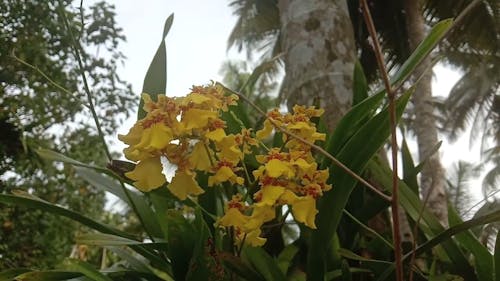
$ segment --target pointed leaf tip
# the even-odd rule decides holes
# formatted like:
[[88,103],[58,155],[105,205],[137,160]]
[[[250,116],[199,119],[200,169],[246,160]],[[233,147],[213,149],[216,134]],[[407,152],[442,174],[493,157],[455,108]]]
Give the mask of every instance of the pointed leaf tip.
[[163,34],[162,40],[164,40],[167,35],[168,34],[173,23],[174,17],[174,13],[172,13],[166,20],[164,25]]

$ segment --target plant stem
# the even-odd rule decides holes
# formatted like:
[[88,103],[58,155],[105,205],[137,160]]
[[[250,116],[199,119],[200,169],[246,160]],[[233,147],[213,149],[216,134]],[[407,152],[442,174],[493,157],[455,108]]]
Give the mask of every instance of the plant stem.
[[392,167],[393,170],[392,175],[392,199],[391,203],[393,226],[393,238],[396,274],[396,281],[403,281],[402,255],[399,216],[398,210],[399,206],[398,181],[399,181],[398,172],[398,164],[397,160],[398,156],[398,148],[396,130],[395,94],[392,89],[384,61],[383,56],[379,42],[377,38],[377,34],[366,0],[360,0],[364,18],[372,41],[378,66],[380,70],[389,101],[389,105],[388,108],[390,116],[391,139]]
[[[98,133],[100,139],[103,145],[105,153],[110,163],[113,160],[105,140],[104,134],[101,127],[94,105],[91,92],[88,84],[79,50],[78,49],[78,44],[74,36],[64,10],[62,7],[64,7],[62,0],[59,0],[60,10],[60,14],[70,37],[75,56],[77,60],[81,76],[84,84],[84,88],[87,98],[89,107],[91,111]],[[155,242],[153,236],[148,232],[143,219],[134,203],[128,190],[121,179],[120,182],[121,186],[132,208],[151,241]]]

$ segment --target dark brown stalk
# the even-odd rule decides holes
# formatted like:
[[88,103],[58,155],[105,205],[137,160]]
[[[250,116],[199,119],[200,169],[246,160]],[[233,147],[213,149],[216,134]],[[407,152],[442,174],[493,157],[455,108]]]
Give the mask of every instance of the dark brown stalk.
[[376,31],[366,0],[360,0],[366,25],[373,43],[374,50],[378,66],[380,70],[389,101],[390,126],[391,130],[391,141],[392,163],[393,172],[392,175],[392,199],[391,204],[393,224],[393,238],[395,262],[396,274],[396,281],[403,281],[402,255],[400,227],[399,222],[399,214],[398,210],[399,206],[398,183],[398,164],[397,160],[398,154],[398,148],[396,132],[395,94],[391,86],[378,39]]

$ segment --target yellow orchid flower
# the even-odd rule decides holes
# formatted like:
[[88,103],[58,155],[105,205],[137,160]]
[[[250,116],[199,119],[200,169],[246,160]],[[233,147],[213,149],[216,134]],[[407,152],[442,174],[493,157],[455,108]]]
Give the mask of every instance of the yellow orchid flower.
[[307,226],[313,229],[316,229],[315,220],[316,215],[318,212],[316,208],[316,200],[311,196],[303,196],[298,198],[291,204],[292,208],[292,213],[294,217],[298,222],[302,222]]
[[256,229],[246,233],[246,236],[240,234],[238,237],[242,242],[244,238],[244,242],[249,245],[253,247],[259,247],[265,244],[267,240],[268,239],[260,237],[261,233],[261,231],[260,229]]
[[194,108],[191,108],[184,112],[181,122],[184,126],[183,129],[187,131],[194,129],[200,129],[205,128],[208,124],[210,120],[217,118],[218,114],[216,111],[207,110]]
[[236,175],[231,167],[227,166],[230,164],[226,163],[222,164],[222,166],[219,162],[219,167],[216,172],[215,175],[209,177],[208,180],[208,186],[213,186],[220,183],[228,181],[232,183],[233,184],[243,185],[244,181],[244,179]]
[[164,148],[171,142],[173,137],[171,129],[166,126],[162,123],[154,123],[150,127],[143,130],[141,139],[139,143],[135,145],[135,148],[147,150],[160,150]]
[[258,206],[274,206],[276,202],[284,192],[285,191],[285,187],[279,186],[263,186],[261,189],[256,195],[260,200],[259,202],[254,205]]
[[204,142],[200,141],[195,144],[191,153],[189,157],[189,161],[192,167],[193,168],[197,170],[204,171],[208,171],[211,169],[212,165],[213,153],[210,148],[208,148]]
[[204,190],[200,188],[200,187],[194,178],[195,174],[189,171],[177,170],[175,175],[173,178],[171,183],[167,186],[170,191],[178,198],[182,201],[186,199],[188,195],[198,195],[204,193]]
[[166,181],[165,177],[162,173],[163,167],[161,163],[160,157],[149,158],[140,161],[132,171],[125,173],[125,177],[126,176],[134,181],[134,186],[143,192],[147,192],[157,188],[163,185]]
[[243,159],[244,154],[243,153],[238,146],[237,142],[236,141],[235,135],[231,134],[222,139],[222,140],[216,143],[216,148],[221,151],[218,154],[218,155],[220,159],[227,159],[225,160],[232,162],[230,163],[236,164],[242,159]]
[[249,219],[249,216],[247,216],[241,213],[241,211],[236,208],[230,208],[225,212],[224,216],[219,219],[217,223],[219,225],[227,227],[233,226],[234,227],[241,227],[247,223]]
[[290,179],[290,178],[294,177],[294,172],[290,167],[290,166],[289,162],[283,161],[276,159],[272,159],[266,163],[265,167],[267,174],[271,177],[277,178],[281,176],[285,176],[285,177]]

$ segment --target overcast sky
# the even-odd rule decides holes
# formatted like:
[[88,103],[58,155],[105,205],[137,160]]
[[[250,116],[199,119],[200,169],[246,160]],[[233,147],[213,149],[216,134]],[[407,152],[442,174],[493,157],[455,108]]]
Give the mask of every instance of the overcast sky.
[[[174,23],[166,39],[167,51],[167,94],[174,96],[185,95],[193,84],[204,84],[212,80],[220,80],[219,71],[222,63],[229,58],[242,60],[245,56],[234,51],[226,52],[226,43],[230,32],[236,21],[226,0],[217,0],[213,1],[199,0],[176,1],[170,0],[156,0],[140,1],[122,0],[120,1],[108,1],[115,5],[116,9],[118,26],[122,27],[127,38],[127,42],[121,45],[121,50],[127,57],[125,67],[119,71],[122,78],[132,83],[134,91],[139,95],[142,88],[143,79],[152,58],[160,42],[165,20],[171,13],[175,14]],[[443,144],[440,151],[444,165],[447,166],[460,159],[472,161],[478,161],[479,155],[477,148],[472,151],[469,150],[468,138],[463,138],[451,147],[442,136]],[[435,73],[433,88],[434,95],[446,95],[459,77],[458,73],[439,65],[434,69]],[[126,133],[128,129],[135,120],[130,120],[120,129],[120,133]],[[477,191],[481,187],[473,188]]]

